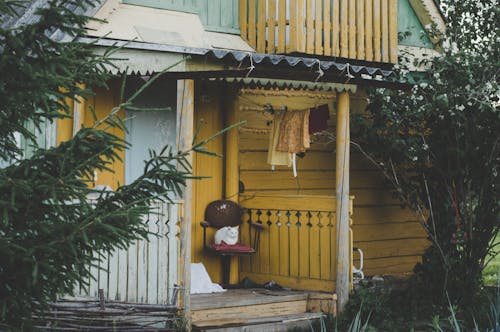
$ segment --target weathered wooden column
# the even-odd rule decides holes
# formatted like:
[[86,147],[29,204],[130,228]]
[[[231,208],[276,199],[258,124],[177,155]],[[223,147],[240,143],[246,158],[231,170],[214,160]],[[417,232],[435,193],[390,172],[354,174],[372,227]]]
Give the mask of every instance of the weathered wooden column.
[[[238,167],[239,163],[239,136],[238,129],[236,128],[225,133],[225,150],[224,154],[225,162],[225,193],[224,198],[239,203],[239,171]],[[239,107],[237,90],[232,88],[232,93],[228,94],[228,100],[225,106],[225,113],[224,126],[227,127],[233,125],[239,121]],[[230,270],[230,275],[229,284],[235,284],[239,282],[239,257],[231,257]]]
[[349,250],[350,246],[349,227],[349,184],[350,136],[349,121],[350,97],[348,92],[343,92],[338,94],[337,107],[336,149],[336,199],[337,261],[336,286],[337,301],[337,312],[342,312],[348,300],[350,285],[349,287],[350,278],[349,274],[350,270],[350,254]]
[[[190,267],[191,259],[191,240],[192,218],[192,202],[193,198],[192,181],[188,179],[184,192],[184,201],[180,229],[180,245],[179,270],[182,282],[181,304],[184,309],[184,313],[188,328],[190,329],[191,323],[191,306],[190,295],[191,273]],[[177,134],[177,145],[178,151],[184,151],[190,149],[192,146],[194,123],[194,80],[178,80],[177,85],[177,120],[176,124]],[[187,158],[188,163],[192,165],[192,152]]]

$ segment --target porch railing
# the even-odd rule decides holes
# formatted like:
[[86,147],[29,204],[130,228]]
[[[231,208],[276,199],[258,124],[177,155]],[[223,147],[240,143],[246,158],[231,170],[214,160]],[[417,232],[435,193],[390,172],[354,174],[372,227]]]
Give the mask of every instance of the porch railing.
[[144,218],[144,222],[151,234],[145,240],[137,240],[128,248],[103,253],[103,258],[99,265],[91,268],[92,277],[88,281],[88,286],[79,286],[75,291],[75,295],[84,296],[99,297],[99,289],[103,290],[105,299],[112,301],[119,301],[131,303],[166,304],[171,304],[175,284],[178,280],[178,213],[183,201],[178,201],[174,203],[162,202],[155,203],[151,213]]
[[334,292],[336,273],[336,230],[335,197],[331,196],[297,196],[260,194],[253,196],[244,196],[240,198],[240,203],[244,209],[243,224],[241,232],[242,242],[248,242],[252,236],[249,221],[264,224],[257,253],[250,257],[241,259],[240,278],[248,277],[257,282],[262,283],[274,280],[283,286],[299,289],[330,291]]
[[370,61],[396,63],[398,51],[397,6],[397,0],[240,0],[240,25],[241,37],[245,40],[260,53],[278,54],[297,52],[318,55],[339,57]]

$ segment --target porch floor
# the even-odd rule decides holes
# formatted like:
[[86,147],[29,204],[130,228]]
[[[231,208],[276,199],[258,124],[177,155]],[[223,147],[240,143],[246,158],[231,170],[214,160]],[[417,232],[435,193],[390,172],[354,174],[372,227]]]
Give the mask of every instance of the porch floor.
[[193,327],[197,330],[203,331],[279,331],[300,326],[301,323],[309,327],[309,321],[317,319],[328,313],[335,313],[336,305],[336,298],[335,294],[306,291],[293,291],[287,290],[273,291],[262,289],[230,289],[223,293],[205,294],[192,294],[191,302]]

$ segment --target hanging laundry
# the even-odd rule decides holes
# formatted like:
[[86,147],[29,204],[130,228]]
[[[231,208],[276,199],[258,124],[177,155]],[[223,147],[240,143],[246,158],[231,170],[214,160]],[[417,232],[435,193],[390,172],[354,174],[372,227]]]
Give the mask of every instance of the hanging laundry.
[[267,163],[273,166],[286,166],[290,167],[292,164],[292,157],[291,153],[278,151],[276,149],[278,142],[279,137],[283,118],[286,112],[282,110],[275,110],[274,117],[271,130],[270,137]]
[[310,109],[305,110],[295,111],[286,111],[283,117],[279,134],[278,143],[276,147],[277,151],[293,153],[305,152],[310,146],[309,123],[309,119]]
[[329,127],[327,122],[330,117],[329,108],[327,104],[324,104],[310,110],[309,121],[309,133],[312,134],[320,132],[325,130]]

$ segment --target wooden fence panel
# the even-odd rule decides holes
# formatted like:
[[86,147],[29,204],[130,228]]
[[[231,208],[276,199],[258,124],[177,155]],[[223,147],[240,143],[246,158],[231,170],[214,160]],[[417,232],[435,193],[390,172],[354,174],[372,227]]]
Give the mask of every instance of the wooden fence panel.
[[172,293],[178,280],[178,230],[177,226],[178,218],[178,203],[157,202],[153,208],[152,213],[145,217],[144,221],[150,233],[147,239],[138,240],[126,249],[118,249],[112,252],[101,253],[101,260],[98,266],[91,267],[92,278],[90,278],[88,286],[79,285],[75,291],[76,295],[98,297],[98,290],[103,288],[106,299],[112,301],[122,301],[131,303],[168,304],[172,301]]

